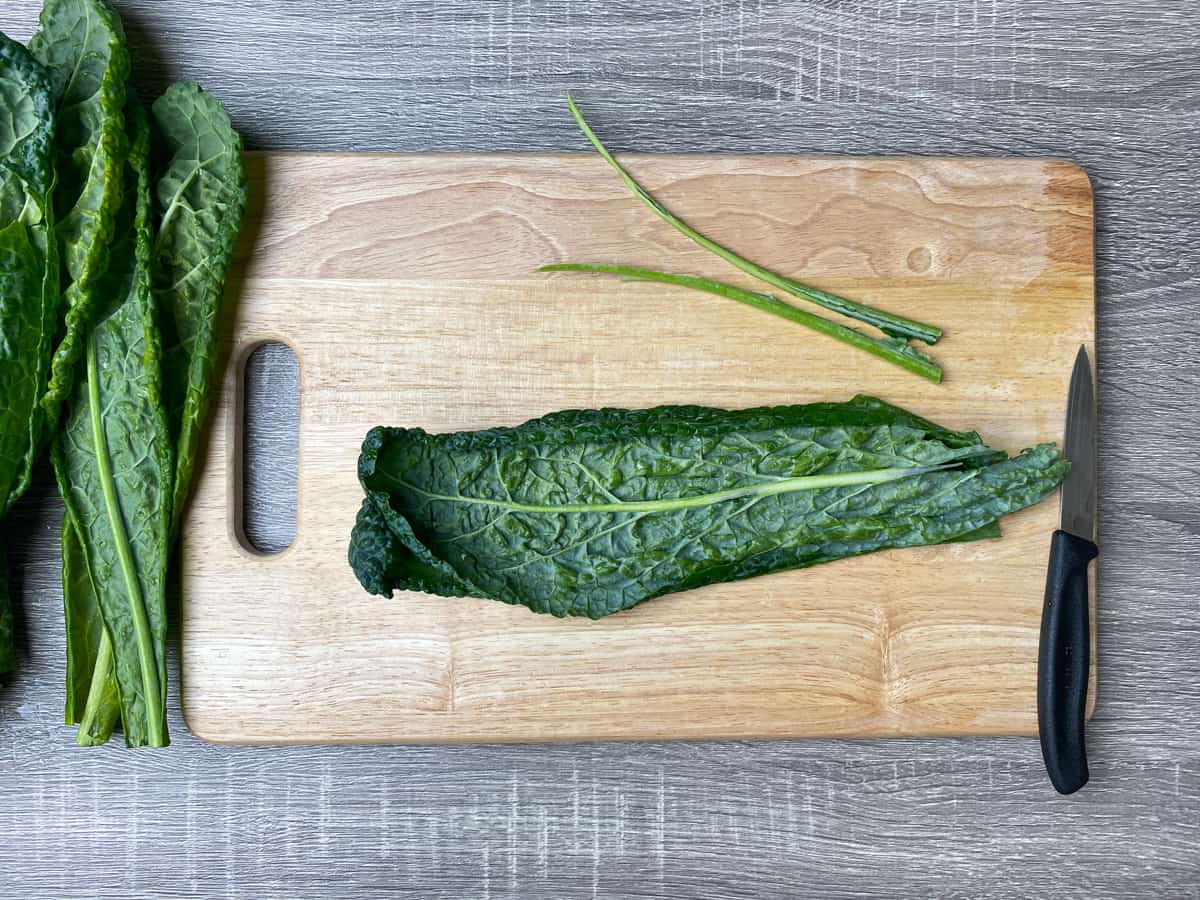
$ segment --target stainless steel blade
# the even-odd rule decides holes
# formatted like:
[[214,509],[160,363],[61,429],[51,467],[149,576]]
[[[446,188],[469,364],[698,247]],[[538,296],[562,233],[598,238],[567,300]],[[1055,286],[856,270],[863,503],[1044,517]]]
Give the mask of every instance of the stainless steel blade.
[[1096,519],[1096,456],[1097,426],[1095,396],[1091,364],[1085,347],[1081,346],[1076,358],[1070,382],[1065,426],[1064,455],[1072,464],[1062,486],[1060,516],[1060,529],[1090,541],[1095,541]]

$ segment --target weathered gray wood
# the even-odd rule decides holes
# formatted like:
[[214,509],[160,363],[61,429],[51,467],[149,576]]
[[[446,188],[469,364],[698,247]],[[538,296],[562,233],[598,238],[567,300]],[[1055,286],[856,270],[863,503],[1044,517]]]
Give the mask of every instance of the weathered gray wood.
[[[1102,417],[1101,695],[1091,734],[1093,781],[1079,796],[1059,800],[1045,784],[1035,743],[1025,740],[439,748],[221,748],[195,742],[174,712],[175,747],[164,753],[77,750],[59,720],[63,674],[56,503],[47,473],[1,533],[16,562],[27,661],[15,682],[0,690],[0,893],[7,897],[165,896],[646,897],[943,896],[1200,897],[1200,635],[1194,594],[1200,571],[1200,425],[1193,400],[1200,383],[1200,209],[1194,180],[1200,161],[1200,22],[1190,4],[1163,0],[756,2],[752,0],[538,0],[499,2],[133,0],[121,3],[135,50],[138,83],[150,94],[172,77],[198,77],[224,99],[254,147],[395,150],[584,149],[561,105],[565,89],[576,89],[614,146],[659,150],[1060,155],[1081,162],[1095,178],[1098,215],[1100,397]],[[0,30],[28,38],[39,3],[8,0],[0,8]],[[276,398],[287,367],[265,357],[262,396]],[[274,520],[263,522],[265,540],[286,539]]]

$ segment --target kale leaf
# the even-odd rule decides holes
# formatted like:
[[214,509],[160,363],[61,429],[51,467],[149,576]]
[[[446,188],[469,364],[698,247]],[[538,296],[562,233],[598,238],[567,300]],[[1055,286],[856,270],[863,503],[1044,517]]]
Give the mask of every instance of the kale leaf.
[[154,289],[160,305],[165,351],[165,397],[176,454],[172,523],[172,535],[177,535],[190,489],[201,434],[207,418],[216,363],[219,316],[226,272],[245,210],[247,188],[241,140],[220,103],[193,83],[172,84],[152,107],[163,158],[156,188],[157,211],[160,217],[154,255]]
[[117,213],[121,204],[122,172],[128,147],[123,110],[130,63],[119,18],[103,0],[45,0],[38,31],[30,42],[30,51],[49,71],[58,111],[56,128],[57,184],[53,192],[58,240],[68,279],[63,297],[65,326],[53,356],[51,378],[41,402],[51,423],[57,423],[61,406],[71,392],[98,295],[98,284],[107,269]]
[[[45,423],[39,401],[45,389],[58,306],[58,261],[51,196],[53,181],[53,97],[48,74],[21,45],[0,34],[0,99],[7,114],[0,118],[0,399],[0,517],[6,514],[28,486],[43,439]],[[15,663],[5,557],[0,554],[0,673],[13,669]]]
[[[85,341],[85,377],[77,381],[65,409],[62,431],[51,450],[70,526],[64,532],[64,593],[69,627],[73,632],[69,714],[78,713],[78,693],[86,672],[91,695],[81,716],[80,738],[105,737],[115,723],[94,720],[89,714],[111,691],[105,664],[109,658],[119,691],[123,730],[129,746],[165,746],[168,741],[165,719],[166,670],[165,647],[167,621],[165,592],[173,470],[171,444],[161,390],[161,352],[150,280],[152,236],[149,172],[149,123],[140,103],[132,97],[127,105],[128,131],[133,136],[126,174],[128,189],[117,220],[110,267],[98,284],[97,294],[107,301]],[[93,623],[97,606],[105,623],[96,643]],[[91,578],[78,572],[80,556]]]
[[366,438],[358,469],[366,495],[351,541],[350,562],[364,588],[386,596],[396,589],[489,598],[559,616],[604,617],[660,595],[881,550],[990,536],[999,517],[1039,501],[1059,484],[1068,467],[1052,444],[1037,446],[1012,459],[985,446],[977,434],[950,431],[874,398],[860,397],[848,402],[730,411],[690,406],[572,411],[549,415],[514,428],[436,435],[417,429],[375,428]]
[[80,724],[75,741],[82,746],[97,746],[107,741],[121,717],[120,695],[113,667],[113,644],[106,629],[78,530],[72,515],[68,512],[64,517],[62,529],[63,586],[67,651],[65,720],[67,724]]
[[0,92],[9,115],[0,118],[0,393],[5,402],[0,407],[0,515],[7,512],[27,487],[43,433],[44,419],[37,406],[45,383],[49,349],[57,311],[57,248],[52,238],[54,221],[50,198],[54,178],[52,147],[54,122],[52,97],[46,73],[19,44],[0,34]]

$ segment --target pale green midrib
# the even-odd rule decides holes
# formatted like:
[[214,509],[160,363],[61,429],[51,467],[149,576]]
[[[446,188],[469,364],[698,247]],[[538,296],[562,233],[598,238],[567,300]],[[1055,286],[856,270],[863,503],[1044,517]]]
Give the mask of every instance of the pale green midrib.
[[547,505],[526,504],[503,500],[440,494],[426,490],[387,473],[385,477],[403,488],[415,491],[430,499],[499,508],[514,512],[541,514],[617,513],[644,513],[667,512],[698,508],[749,496],[762,497],[805,491],[850,486],[878,484],[951,468],[960,464],[956,461],[934,466],[878,469],[820,475],[802,476],[760,483],[687,497],[660,500],[624,501],[603,503]]
[[99,390],[98,356],[94,335],[87,347],[88,404],[93,442],[93,451],[96,458],[107,515],[126,588],[129,607],[136,634],[149,741],[152,746],[164,745],[162,708],[156,662],[145,603],[132,552],[122,517],[101,417],[101,400]]
[[173,223],[173,219],[178,210],[183,207],[183,198],[186,191],[191,185],[208,166],[221,158],[226,151],[223,147],[217,154],[202,161],[197,153],[196,165],[183,181],[174,193],[164,213],[161,218],[155,243],[155,258],[157,258],[161,245],[161,237],[166,234]]
[[92,729],[99,714],[101,702],[106,690],[108,680],[112,677],[113,647],[107,628],[102,628],[100,642],[91,678],[84,712],[81,718],[75,740],[79,746],[94,746],[99,743],[92,735]]
[[82,69],[82,64],[90,44],[94,22],[91,7],[85,7],[85,12],[87,24],[82,42],[78,45],[81,49],[77,56],[70,76],[64,86],[62,93],[63,98],[69,96]]

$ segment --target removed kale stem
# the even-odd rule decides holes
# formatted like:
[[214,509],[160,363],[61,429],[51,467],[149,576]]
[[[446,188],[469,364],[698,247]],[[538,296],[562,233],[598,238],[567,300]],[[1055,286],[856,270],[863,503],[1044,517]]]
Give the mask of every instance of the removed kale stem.
[[805,326],[883,359],[936,383],[941,381],[942,370],[930,357],[900,338],[876,338],[818,315],[797,308],[769,294],[748,290],[724,283],[694,276],[675,274],[648,269],[616,265],[577,263],[567,263],[540,267],[539,272],[562,271],[617,275],[632,281],[650,281],[691,288],[734,300]]
[[634,194],[662,219],[688,238],[741,270],[786,292],[810,301],[830,310],[878,328],[890,336],[919,340],[928,344],[935,344],[943,336],[940,328],[870,307],[801,283],[764,268],[705,236],[674,215],[658,201],[614,158],[587,123],[569,93],[567,98],[570,111],[586,137],[603,158],[618,174]]

